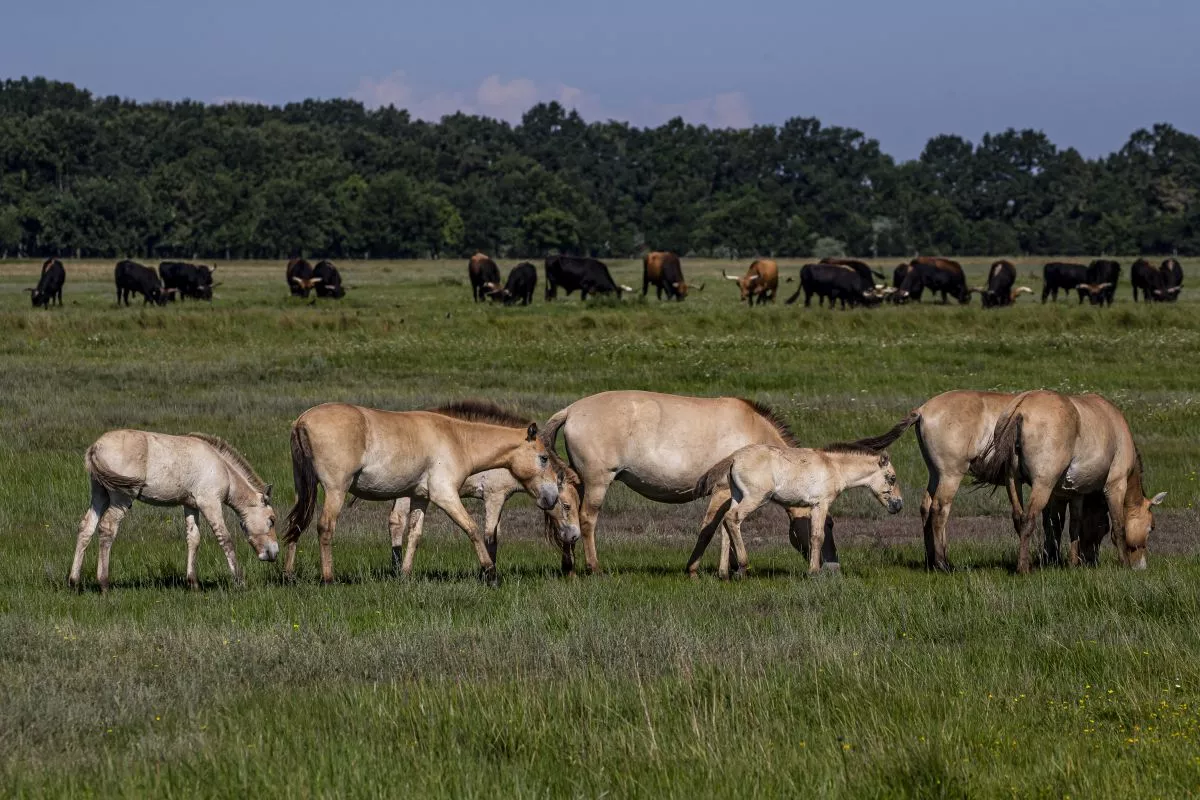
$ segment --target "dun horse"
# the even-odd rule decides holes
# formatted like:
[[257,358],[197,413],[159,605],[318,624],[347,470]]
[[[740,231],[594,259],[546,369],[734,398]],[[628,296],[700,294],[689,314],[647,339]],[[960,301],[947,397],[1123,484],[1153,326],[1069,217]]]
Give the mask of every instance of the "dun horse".
[[[1076,550],[1083,518],[1083,496],[1102,491],[1108,506],[1110,533],[1122,562],[1134,568],[1145,568],[1147,541],[1154,525],[1152,507],[1163,502],[1165,491],[1149,499],[1144,496],[1142,463],[1125,418],[1116,407],[1098,395],[1067,396],[1048,391],[1033,391],[1022,394],[1005,410],[995,428],[992,441],[974,471],[983,483],[1007,486],[1012,501],[1014,518],[1021,515],[1018,573],[1027,574],[1031,568],[1029,542],[1039,514],[1056,498],[1067,498],[1071,511],[1071,539]],[[1022,510],[1019,494],[1022,483],[1032,486],[1028,502]]]
[[498,468],[509,470],[544,511],[558,503],[560,464],[538,436],[537,424],[525,422],[489,403],[467,402],[433,411],[391,412],[338,403],[320,405],[303,413],[292,426],[291,443],[296,501],[288,516],[285,539],[288,544],[285,574],[292,575],[297,541],[315,514],[318,483],[325,489],[325,500],[318,526],[322,580],[333,581],[332,537],[347,494],[370,500],[392,500],[406,496],[411,503],[408,524],[411,538],[420,539],[426,509],[431,501],[470,537],[481,566],[481,576],[490,582],[496,581],[494,564],[478,527],[461,503],[459,489],[471,474]]
[[[507,469],[493,469],[469,476],[459,489],[460,497],[482,500],[484,505],[484,541],[493,563],[497,560],[497,546],[503,506],[511,496],[524,490],[521,484]],[[572,469],[562,464],[559,480],[559,498],[554,507],[544,512],[546,538],[562,547],[577,541],[579,537],[579,480]],[[403,497],[394,501],[388,520],[392,546],[393,566],[407,575],[411,570],[420,536],[409,536],[406,550],[401,561],[401,552],[405,547],[405,537],[411,505],[409,498]]]
[[819,572],[826,520],[831,505],[844,490],[867,486],[890,514],[902,511],[903,501],[895,470],[887,454],[856,443],[838,443],[821,449],[783,448],[766,445],[749,445],[712,467],[696,484],[695,496],[706,496],[723,483],[729,487],[730,499],[710,503],[688,570],[693,576],[699,559],[718,526],[727,518],[729,522],[723,528],[719,577],[728,578],[728,536],[732,541],[741,574],[747,566],[747,556],[741,533],[742,521],[769,501],[788,509],[803,508],[810,511],[809,574]]
[[[584,397],[549,418],[543,437],[552,450],[561,431],[569,460],[584,484],[579,526],[588,570],[600,571],[595,541],[597,520],[607,492],[614,480],[621,482],[642,496],[657,502],[677,504],[696,500],[695,485],[711,466],[749,444],[766,444],[782,447],[799,445],[786,423],[768,407],[739,398],[701,398],[637,391],[611,391]],[[790,508],[792,543],[799,547],[807,542],[808,508]],[[822,557],[830,569],[837,569],[837,555],[832,536],[827,536]],[[563,571],[569,574],[574,570],[574,546],[566,546],[563,555]],[[728,489],[719,487],[713,493],[713,503],[728,496]]]
[[246,536],[261,561],[274,561],[279,551],[274,529],[275,514],[270,504],[271,485],[263,483],[240,453],[220,438],[196,433],[178,436],[132,430],[115,430],[102,435],[87,451],[84,459],[91,486],[91,505],[80,523],[69,583],[73,588],[79,585],[84,554],[98,526],[100,534],[97,579],[103,592],[109,587],[109,552],[122,520],[135,499],[156,506],[184,506],[187,537],[187,581],[193,588],[197,586],[195,559],[200,540],[197,512],[204,515],[224,551],[232,575],[240,580],[234,542],[223,521],[222,504],[230,506],[237,515]]

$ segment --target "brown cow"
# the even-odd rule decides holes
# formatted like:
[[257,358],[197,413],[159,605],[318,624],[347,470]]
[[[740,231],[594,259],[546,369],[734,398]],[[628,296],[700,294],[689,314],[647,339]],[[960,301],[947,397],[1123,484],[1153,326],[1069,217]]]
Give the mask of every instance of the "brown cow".
[[[656,251],[647,254],[643,260],[643,297],[647,295],[649,285],[655,285],[657,298],[661,301],[664,290],[669,298],[680,301],[686,298],[690,286],[684,280],[679,257],[674,252]],[[703,290],[704,285],[700,284],[696,290]]]
[[478,251],[469,259],[468,270],[474,301],[483,302],[491,292],[495,292],[501,288],[500,272],[495,262],[486,255]]
[[744,277],[728,276],[723,269],[722,273],[725,278],[736,282],[741,292],[740,300],[746,300],[751,306],[756,303],[763,304],[769,301],[774,301],[778,285],[778,268],[775,261],[766,259],[758,259],[751,264]]

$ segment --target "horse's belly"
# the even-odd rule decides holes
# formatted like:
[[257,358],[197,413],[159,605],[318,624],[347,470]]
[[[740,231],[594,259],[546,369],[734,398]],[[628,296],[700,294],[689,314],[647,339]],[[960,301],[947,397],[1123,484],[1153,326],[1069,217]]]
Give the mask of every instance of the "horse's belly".
[[694,488],[699,476],[689,481],[678,477],[646,476],[624,470],[616,476],[618,480],[640,495],[654,501],[664,503],[682,503],[691,501],[694,497]]
[[383,469],[375,469],[365,468],[357,475],[350,488],[352,493],[368,499],[388,499],[403,496],[427,496],[422,474],[411,474]]

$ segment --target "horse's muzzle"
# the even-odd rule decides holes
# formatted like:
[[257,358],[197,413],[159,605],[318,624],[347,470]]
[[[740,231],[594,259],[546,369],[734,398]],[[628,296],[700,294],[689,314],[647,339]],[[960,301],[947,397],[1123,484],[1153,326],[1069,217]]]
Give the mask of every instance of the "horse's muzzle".
[[903,500],[900,498],[890,498],[887,503],[887,509],[890,514],[895,514],[899,512],[903,509]]
[[260,561],[269,562],[274,562],[278,556],[279,546],[277,542],[268,542],[258,556]]
[[579,526],[575,525],[568,525],[559,527],[558,537],[562,544],[573,544],[581,538],[581,532]]

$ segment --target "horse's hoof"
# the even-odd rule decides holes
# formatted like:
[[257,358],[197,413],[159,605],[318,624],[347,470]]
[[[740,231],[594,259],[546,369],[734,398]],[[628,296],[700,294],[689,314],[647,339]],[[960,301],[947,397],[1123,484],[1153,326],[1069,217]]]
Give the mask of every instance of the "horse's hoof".
[[500,584],[499,576],[494,566],[480,567],[479,579],[491,588],[497,588]]
[[841,569],[840,562],[826,562],[821,566],[822,571],[827,574],[840,575]]
[[743,580],[747,577],[748,571],[746,568],[739,568],[733,572],[731,576],[732,580],[737,581]]

